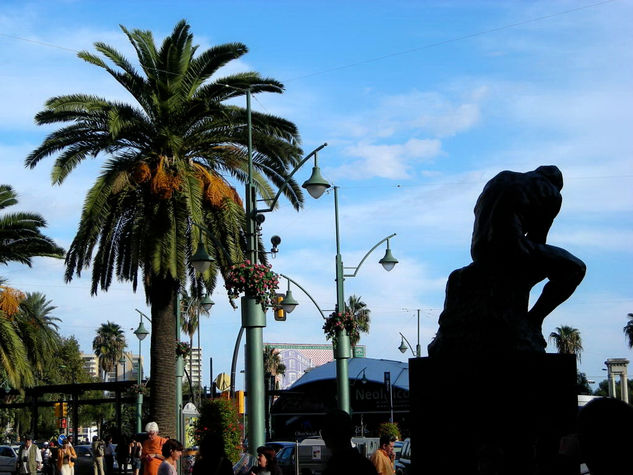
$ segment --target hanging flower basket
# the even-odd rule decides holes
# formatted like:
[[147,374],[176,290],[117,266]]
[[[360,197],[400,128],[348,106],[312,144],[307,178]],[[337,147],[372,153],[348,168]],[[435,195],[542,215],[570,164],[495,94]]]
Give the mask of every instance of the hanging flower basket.
[[149,394],[149,388],[143,384],[139,385],[140,384],[135,384],[131,386],[130,386],[128,390],[129,393],[134,394],[141,394],[145,396]]
[[251,295],[266,308],[273,305],[275,301],[275,294],[279,284],[278,275],[271,270],[271,266],[256,264],[251,264],[248,259],[243,263],[234,265],[230,268],[225,281],[225,286],[231,299],[238,298],[242,292]]
[[176,356],[178,357],[182,356],[184,358],[190,355],[191,349],[189,343],[178,341],[176,347]]
[[335,312],[331,313],[325,321],[323,328],[327,340],[335,338],[337,330],[346,330],[349,337],[358,334],[358,325],[351,312],[346,311],[343,313]]

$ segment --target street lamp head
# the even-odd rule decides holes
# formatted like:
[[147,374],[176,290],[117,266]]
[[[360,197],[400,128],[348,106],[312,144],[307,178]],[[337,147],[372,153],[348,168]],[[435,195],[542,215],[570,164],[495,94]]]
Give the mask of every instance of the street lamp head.
[[149,332],[144,326],[142,321],[141,319],[139,326],[134,332],[134,333],[140,341],[144,340],[145,338],[149,333]]
[[401,337],[401,343],[399,347],[398,348],[402,354],[406,353],[407,349],[407,346],[405,345],[404,338]]
[[379,262],[383,267],[386,271],[391,271],[395,266],[398,262],[398,260],[393,256],[389,247],[389,245],[387,248],[384,256]]
[[291,313],[299,303],[293,296],[291,291],[288,287],[288,289],[282,300],[281,305],[283,309],[286,313]]
[[213,261],[212,257],[207,253],[201,239],[195,253],[191,258],[191,262],[194,268],[197,272],[201,274],[208,270],[210,266]]
[[125,353],[124,355],[123,353],[120,359],[119,358],[119,362],[121,365],[125,365],[126,363]]
[[310,178],[303,183],[302,187],[306,189],[311,196],[316,199],[320,198],[325,191],[327,189],[331,186],[328,181],[323,178],[320,171],[320,169],[318,166],[317,155],[315,152],[315,160],[313,169]]
[[210,311],[210,310],[214,304],[214,302],[208,294],[203,297],[203,299],[199,302],[202,307],[206,312]]

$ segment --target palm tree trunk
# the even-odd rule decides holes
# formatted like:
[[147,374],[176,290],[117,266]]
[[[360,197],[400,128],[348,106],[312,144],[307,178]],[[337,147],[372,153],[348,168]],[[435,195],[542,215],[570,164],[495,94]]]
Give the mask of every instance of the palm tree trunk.
[[150,405],[150,419],[158,424],[161,436],[176,437],[176,431],[176,312],[178,281],[172,279],[154,277],[148,290],[152,317],[150,385],[151,394]]

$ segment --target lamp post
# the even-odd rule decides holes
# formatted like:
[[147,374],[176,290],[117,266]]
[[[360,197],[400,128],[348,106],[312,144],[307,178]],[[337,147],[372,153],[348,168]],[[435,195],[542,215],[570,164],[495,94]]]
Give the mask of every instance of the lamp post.
[[417,309],[417,341],[415,353],[412,347],[409,342],[403,334],[399,332],[401,336],[401,343],[398,348],[403,354],[407,351],[407,346],[405,346],[405,341],[411,351],[416,358],[421,358],[420,333],[420,309]]
[[[266,325],[265,311],[252,294],[248,291],[241,299],[241,324],[246,333],[245,358],[246,392],[248,396],[246,400],[246,409],[248,416],[248,430],[247,437],[249,454],[256,455],[256,448],[265,444],[265,401],[263,355],[263,329]],[[278,199],[294,174],[311,156],[315,156],[315,166],[311,177],[304,185],[308,184],[309,193],[316,198],[330,185],[321,178],[317,163],[317,152],[328,144],[323,144],[312,152],[297,165],[278,189],[278,193],[270,202],[269,209],[257,210],[256,188],[253,183],[253,158],[251,92],[254,86],[265,86],[272,90],[275,86],[271,84],[252,84],[244,88],[229,85],[225,86],[245,93],[247,113],[247,179],[245,187],[246,237],[246,256],[251,263],[256,264],[259,256],[257,235],[258,214],[272,211]],[[191,260],[197,271],[204,272],[210,266],[210,258],[199,252],[200,246]]]
[[135,309],[139,314],[139,327],[134,332],[139,341],[138,365],[137,370],[137,381],[138,389],[136,407],[136,432],[139,433],[142,431],[142,415],[143,395],[141,391],[142,377],[141,350],[142,342],[149,333],[149,331],[143,326],[143,317],[147,318],[151,324],[151,319],[137,309]]
[[[335,221],[336,243],[336,292],[337,298],[336,311],[341,314],[345,314],[345,307],[344,284],[345,277],[355,277],[360,267],[371,252],[375,249],[383,242],[387,241],[387,249],[384,257],[379,261],[385,270],[391,271],[398,262],[392,255],[389,245],[389,239],[395,236],[395,233],[378,242],[363,258],[357,266],[353,267],[344,267],[340,249],[339,215],[338,202],[338,187],[334,185]],[[348,360],[350,357],[350,342],[349,337],[345,329],[338,329],[336,335],[334,349],[334,356],[336,361],[337,381],[338,408],[350,413],[349,379],[348,372]],[[354,269],[354,274],[345,274],[345,269]]]

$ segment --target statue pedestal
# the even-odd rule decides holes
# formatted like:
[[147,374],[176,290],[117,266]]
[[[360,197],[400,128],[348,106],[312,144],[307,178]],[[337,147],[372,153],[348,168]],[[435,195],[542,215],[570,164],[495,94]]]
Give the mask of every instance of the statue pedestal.
[[409,360],[412,425],[413,473],[441,475],[466,475],[484,473],[511,475],[531,475],[554,474],[560,438],[574,431],[577,408],[575,355],[525,353],[521,354],[483,356],[457,359],[443,358],[418,358]]

